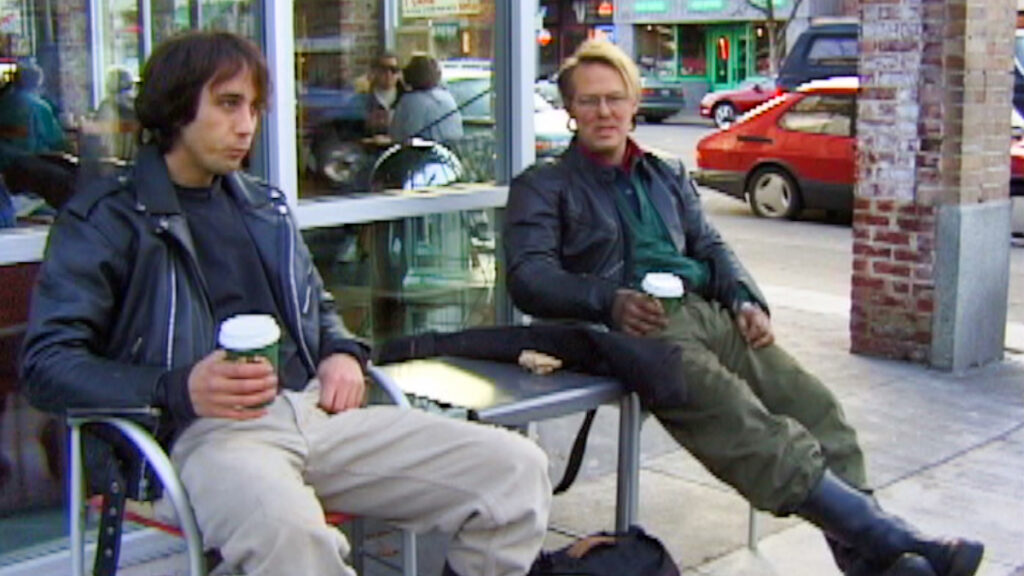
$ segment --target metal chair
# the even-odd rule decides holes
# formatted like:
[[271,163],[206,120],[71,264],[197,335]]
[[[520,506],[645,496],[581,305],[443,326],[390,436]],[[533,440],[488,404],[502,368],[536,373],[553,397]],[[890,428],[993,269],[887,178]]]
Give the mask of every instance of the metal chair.
[[[183,537],[186,543],[189,574],[195,576],[205,575],[211,563],[219,558],[215,551],[205,551],[195,517],[183,486],[164,449],[139,422],[158,416],[157,408],[144,407],[132,409],[104,409],[70,410],[67,417],[70,434],[69,516],[72,575],[85,575],[85,517],[87,488],[98,496],[91,501],[100,508],[100,524],[93,572],[94,576],[115,575],[119,556],[123,523],[125,519]],[[153,502],[158,496],[157,487],[162,488],[177,515],[178,525],[169,525],[135,509],[129,510],[128,502]],[[402,558],[399,567],[379,557],[375,559],[407,576],[417,576],[415,534],[402,530]],[[111,452],[102,470],[87,469],[83,449],[83,434],[101,439]],[[403,392],[371,365],[368,374],[382,396],[399,407],[410,408]],[[361,574],[365,555],[362,549],[360,520],[332,510],[327,516],[329,523],[336,525],[349,521],[354,521],[354,563]]]

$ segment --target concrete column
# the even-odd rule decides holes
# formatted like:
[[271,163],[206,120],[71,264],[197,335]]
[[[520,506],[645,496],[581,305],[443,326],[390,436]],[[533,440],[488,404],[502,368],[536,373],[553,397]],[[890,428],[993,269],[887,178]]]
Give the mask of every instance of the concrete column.
[[860,71],[862,86],[858,112],[859,175],[854,206],[851,335],[852,352],[929,363],[938,368],[956,371],[1002,359],[1008,294],[1010,204],[1008,199],[1011,74],[1015,0],[863,0],[860,7],[862,26]]

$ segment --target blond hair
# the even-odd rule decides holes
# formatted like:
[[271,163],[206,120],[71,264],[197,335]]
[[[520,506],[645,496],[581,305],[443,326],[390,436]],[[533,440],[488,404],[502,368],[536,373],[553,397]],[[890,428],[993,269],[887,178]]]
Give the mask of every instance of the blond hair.
[[635,100],[639,99],[641,88],[640,73],[634,61],[616,45],[606,40],[598,39],[590,39],[583,42],[572,56],[565,61],[560,69],[558,79],[558,86],[562,101],[569,105],[574,95],[575,89],[573,78],[576,68],[583,64],[603,64],[616,70],[625,82],[629,96]]

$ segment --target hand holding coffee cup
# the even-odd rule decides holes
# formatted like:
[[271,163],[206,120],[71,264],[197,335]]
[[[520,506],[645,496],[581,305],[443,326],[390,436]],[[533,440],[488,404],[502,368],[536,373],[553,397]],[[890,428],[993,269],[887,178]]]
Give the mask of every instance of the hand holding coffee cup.
[[660,301],[667,317],[672,315],[680,308],[685,290],[681,279],[674,274],[663,272],[650,272],[645,275],[640,286],[644,292]]
[[244,314],[234,316],[225,320],[221,325],[218,337],[218,344],[226,351],[226,357],[229,361],[242,362],[259,362],[261,357],[266,359],[277,373],[279,362],[279,345],[281,333],[280,328],[273,316],[261,314]]

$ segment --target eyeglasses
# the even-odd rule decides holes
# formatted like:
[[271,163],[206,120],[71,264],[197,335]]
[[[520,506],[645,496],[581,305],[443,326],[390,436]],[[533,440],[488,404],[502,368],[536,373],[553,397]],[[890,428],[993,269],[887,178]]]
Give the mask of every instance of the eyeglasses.
[[619,93],[602,95],[588,95],[580,96],[574,99],[575,104],[580,108],[587,111],[597,111],[601,106],[602,102],[607,106],[609,110],[620,112],[625,110],[632,102],[632,98],[627,95]]

